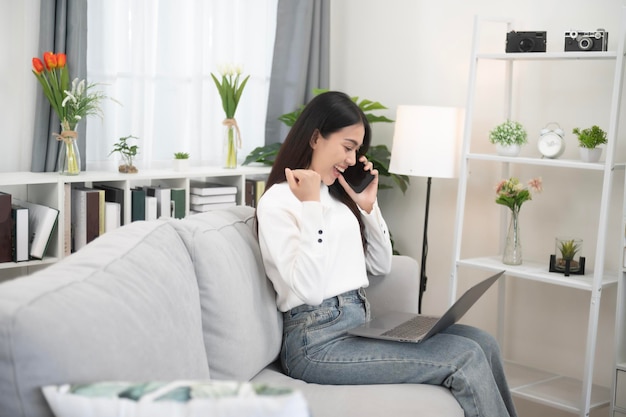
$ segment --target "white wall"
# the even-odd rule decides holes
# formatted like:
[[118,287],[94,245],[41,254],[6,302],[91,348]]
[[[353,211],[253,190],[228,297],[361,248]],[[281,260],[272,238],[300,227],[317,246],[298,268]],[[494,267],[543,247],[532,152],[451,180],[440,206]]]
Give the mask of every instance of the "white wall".
[[[474,16],[513,18],[516,30],[547,30],[548,51],[563,51],[563,33],[569,29],[592,30],[601,27],[609,31],[609,49],[616,49],[622,0],[599,0],[592,2],[557,0],[502,1],[420,0],[343,0],[331,2],[331,87],[358,96],[379,101],[388,106],[387,117],[394,118],[397,104],[411,104],[465,106]],[[581,378],[589,301],[587,292],[509,280],[508,338],[503,348],[507,356],[544,368]],[[513,103],[513,117],[523,123],[529,132],[529,143],[521,154],[537,156],[536,139],[541,128],[551,121],[558,121],[567,134],[567,149],[564,158],[578,158],[573,128],[598,124],[608,127],[608,110],[612,81],[611,64],[593,66],[556,64],[540,67],[526,66],[514,74],[516,98]],[[600,175],[535,168],[517,169],[513,172],[523,180],[539,175],[543,177],[545,190],[522,208],[521,219],[525,257],[548,260],[557,235],[575,235],[584,238],[587,258],[592,268],[598,205],[588,203],[599,197]],[[433,179],[429,224],[428,289],[424,296],[424,313],[439,313],[446,309],[453,254],[453,234],[458,180]],[[426,178],[412,178],[410,190],[404,195],[397,190],[380,192],[380,201],[397,247],[402,253],[420,260],[426,186]],[[469,194],[465,233],[476,237],[463,245],[463,254],[469,256],[497,250],[499,206],[494,203],[496,182],[501,179],[499,167],[478,167],[472,170],[472,184],[484,184],[484,191]],[[473,133],[486,139],[474,141],[475,150],[492,152],[487,139],[488,131],[504,117],[503,98],[498,93],[503,71],[497,65],[481,67],[479,105]],[[611,289],[603,292],[595,382],[605,386],[610,385],[613,350],[615,291]],[[491,290],[488,299],[475,307],[463,321],[495,332],[495,290]],[[619,174],[614,188],[618,196],[612,206],[613,221],[609,238],[614,244],[607,253],[607,260],[615,270],[620,254],[619,216],[623,175]],[[391,144],[393,125],[374,124],[374,143]],[[555,410],[521,403],[522,415],[559,415]],[[497,52],[504,52],[504,36],[482,40]],[[596,415],[608,415],[606,407]],[[571,186],[567,192],[562,189],[564,184]]]

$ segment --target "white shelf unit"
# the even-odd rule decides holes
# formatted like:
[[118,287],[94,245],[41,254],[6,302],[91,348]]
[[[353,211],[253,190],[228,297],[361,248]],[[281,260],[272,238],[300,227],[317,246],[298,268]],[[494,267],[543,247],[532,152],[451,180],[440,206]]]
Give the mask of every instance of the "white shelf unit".
[[[214,167],[192,167],[185,171],[161,170],[142,170],[134,174],[124,174],[116,172],[98,171],[84,171],[76,176],[66,176],[55,173],[12,172],[0,173],[0,191],[9,193],[15,198],[49,206],[59,210],[58,221],[44,259],[17,263],[13,262],[0,263],[0,281],[20,276],[60,260],[64,255],[64,232],[67,219],[64,214],[64,205],[68,197],[66,187],[83,183],[88,186],[99,184],[107,184],[124,190],[124,202],[131,202],[131,188],[138,186],[157,185],[186,189],[186,213],[189,214],[189,193],[191,181],[205,181],[227,185],[233,185],[238,188],[237,197],[238,204],[245,205],[245,197],[244,193],[246,178],[257,178],[269,174],[270,168],[265,166],[242,166],[234,169]],[[127,203],[124,207],[124,224],[130,223],[131,215],[131,205]]]
[[[620,33],[612,36],[619,44],[616,51],[600,52],[491,53],[479,53],[481,30],[485,24],[499,24],[502,29],[501,39],[505,38],[506,33],[514,29],[512,21],[476,18],[474,23],[473,44],[466,112],[466,120],[461,161],[455,225],[454,250],[454,263],[450,277],[450,304],[456,299],[461,270],[470,268],[491,271],[505,270],[505,279],[501,279],[498,286],[498,301],[497,338],[502,344],[506,335],[505,322],[507,293],[506,287],[509,280],[526,280],[554,286],[579,290],[589,294],[588,317],[582,379],[577,379],[511,361],[505,357],[507,378],[514,396],[576,414],[582,417],[589,416],[590,411],[611,404],[611,387],[593,384],[593,374],[601,296],[602,290],[620,283],[622,304],[618,321],[623,328],[625,292],[623,288],[624,272],[620,264],[610,268],[605,265],[605,255],[610,199],[615,171],[623,170],[624,164],[615,162],[615,156],[624,67],[624,51],[626,20],[626,7],[620,20]],[[613,88],[611,93],[608,138],[605,162],[591,163],[568,159],[547,159],[528,157],[506,157],[472,151],[472,139],[475,113],[478,64],[485,61],[504,61],[504,107],[507,118],[511,118],[514,91],[513,86],[513,68],[517,61],[544,61],[548,64],[553,61],[564,61],[574,66],[583,61],[607,61],[614,66]],[[489,254],[474,258],[462,257],[462,240],[472,238],[463,236],[468,187],[485,187],[477,181],[470,182],[471,168],[480,165],[495,164],[501,168],[502,178],[509,178],[512,167],[527,166],[547,167],[565,172],[580,171],[588,172],[601,186],[601,195],[599,203],[597,235],[595,248],[584,248],[596,255],[593,269],[588,267],[585,275],[573,275],[566,277],[562,274],[548,272],[547,258],[537,261],[524,259],[523,264],[519,266],[503,265],[501,255],[506,227],[507,208],[502,207],[502,213],[506,213],[500,222],[501,240],[499,255]],[[626,362],[624,347],[624,330],[620,328],[621,338],[621,354],[617,357],[623,366]],[[533,225],[525,223],[524,230],[531,229]],[[494,125],[503,120],[491,120]],[[550,198],[545,192],[541,198]],[[474,140],[487,140],[482,136]],[[623,213],[626,220],[626,205]]]

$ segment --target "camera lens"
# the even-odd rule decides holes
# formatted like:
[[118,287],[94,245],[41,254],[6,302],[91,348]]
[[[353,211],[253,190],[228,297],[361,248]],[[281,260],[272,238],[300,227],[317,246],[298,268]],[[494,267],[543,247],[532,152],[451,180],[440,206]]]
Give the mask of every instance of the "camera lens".
[[587,50],[591,49],[593,45],[593,41],[589,38],[583,38],[579,40],[579,46],[581,50]]
[[520,40],[519,45],[519,50],[522,52],[528,52],[532,50],[534,46],[535,42],[531,39],[528,38],[524,38]]

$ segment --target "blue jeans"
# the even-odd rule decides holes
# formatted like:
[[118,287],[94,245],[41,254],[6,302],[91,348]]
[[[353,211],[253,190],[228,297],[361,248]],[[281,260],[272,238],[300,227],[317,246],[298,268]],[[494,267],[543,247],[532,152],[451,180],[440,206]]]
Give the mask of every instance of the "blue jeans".
[[421,343],[415,344],[369,339],[348,335],[346,331],[359,325],[369,318],[369,306],[363,290],[355,290],[324,300],[320,306],[302,305],[284,313],[284,331],[281,355],[282,366],[288,375],[308,382],[324,384],[375,384],[408,383],[440,385],[449,388],[465,412],[465,416],[501,417],[516,416],[512,399],[506,382],[498,345],[492,336],[477,328],[457,324]]

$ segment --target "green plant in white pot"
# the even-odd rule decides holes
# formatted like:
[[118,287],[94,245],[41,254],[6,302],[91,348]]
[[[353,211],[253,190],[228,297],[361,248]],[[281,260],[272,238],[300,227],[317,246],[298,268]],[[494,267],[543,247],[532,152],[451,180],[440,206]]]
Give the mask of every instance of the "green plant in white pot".
[[527,143],[527,133],[522,124],[516,121],[506,120],[506,121],[495,127],[489,132],[489,139],[491,143],[496,145],[496,152],[502,156],[517,156],[521,150],[521,146]]
[[185,152],[176,152],[174,153],[174,157],[173,166],[175,171],[184,171],[188,169],[189,165],[189,153]]
[[573,129],[573,133],[577,135],[579,144],[580,155],[582,160],[588,162],[597,162],[602,154],[602,150],[599,146],[607,143],[607,136],[606,132],[596,125],[594,125],[590,128],[583,129],[575,128]]

